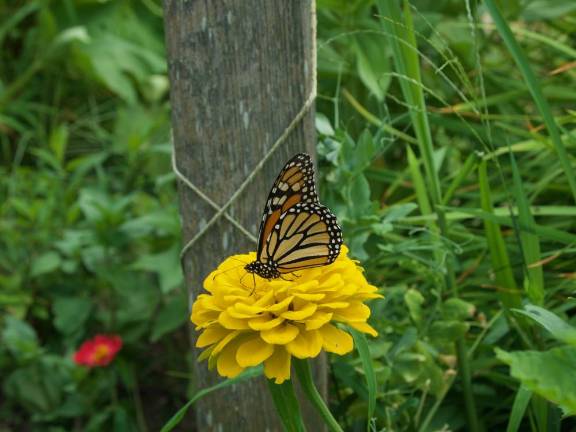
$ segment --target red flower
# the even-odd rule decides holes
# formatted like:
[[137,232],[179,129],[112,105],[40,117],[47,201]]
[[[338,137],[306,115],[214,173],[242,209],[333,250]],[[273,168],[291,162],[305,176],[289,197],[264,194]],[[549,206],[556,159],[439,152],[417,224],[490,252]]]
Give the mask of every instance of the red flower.
[[107,366],[114,358],[122,346],[122,340],[120,336],[116,335],[97,335],[92,339],[85,341],[74,355],[74,360],[76,364],[89,366],[90,367],[98,367]]

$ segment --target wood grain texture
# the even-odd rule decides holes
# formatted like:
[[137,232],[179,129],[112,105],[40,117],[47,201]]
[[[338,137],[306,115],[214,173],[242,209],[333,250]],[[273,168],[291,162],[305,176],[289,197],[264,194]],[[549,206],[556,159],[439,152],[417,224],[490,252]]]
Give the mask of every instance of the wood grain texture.
[[[311,14],[311,0],[164,0],[166,38],[171,88],[173,134],[177,161],[180,171],[219,205],[225,204],[237,186],[245,179],[302,107],[309,94],[313,77]],[[264,381],[260,380],[231,387],[199,401],[196,407],[196,424],[200,431],[273,431],[281,429]],[[307,151],[313,155],[315,138],[313,116],[311,110],[256,176],[237,202],[230,208],[229,213],[256,235],[267,193],[283,163],[297,152]],[[232,254],[255,250],[255,246],[222,217],[199,241],[185,258],[184,272],[192,301],[202,288],[202,281],[224,258]],[[179,191],[184,243],[196,234],[215,212],[192,191],[180,183]],[[217,374],[206,370],[206,362],[199,364],[194,361],[195,387],[204,388],[217,382]],[[320,391],[326,393],[326,358],[321,358],[314,367]],[[309,430],[322,430],[321,421],[308,407],[305,415]]]

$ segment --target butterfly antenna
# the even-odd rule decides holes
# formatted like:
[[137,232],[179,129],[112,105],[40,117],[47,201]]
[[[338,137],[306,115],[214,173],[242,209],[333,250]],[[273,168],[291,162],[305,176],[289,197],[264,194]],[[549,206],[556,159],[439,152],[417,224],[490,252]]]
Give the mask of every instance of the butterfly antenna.
[[243,262],[245,261],[232,257],[228,257],[231,259],[241,263],[244,265],[250,264],[247,262]]
[[214,281],[216,278],[216,277],[233,270],[237,269],[243,265],[237,265],[239,266],[235,266],[222,271],[218,272],[214,275],[212,280]]

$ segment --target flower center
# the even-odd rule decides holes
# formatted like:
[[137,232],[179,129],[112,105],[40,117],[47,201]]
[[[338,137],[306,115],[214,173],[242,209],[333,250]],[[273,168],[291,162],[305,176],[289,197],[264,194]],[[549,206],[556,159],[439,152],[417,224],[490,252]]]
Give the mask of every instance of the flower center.
[[95,349],[93,355],[93,361],[96,362],[102,361],[108,357],[110,353],[110,349],[109,346],[105,345],[98,345]]

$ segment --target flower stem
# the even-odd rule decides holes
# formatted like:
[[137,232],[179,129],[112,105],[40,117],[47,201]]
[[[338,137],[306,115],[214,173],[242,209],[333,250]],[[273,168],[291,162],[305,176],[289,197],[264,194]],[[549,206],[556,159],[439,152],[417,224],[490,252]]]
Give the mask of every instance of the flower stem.
[[285,431],[288,432],[305,432],[306,430],[303,423],[298,402],[293,387],[292,382],[288,380],[281,384],[275,384],[273,380],[267,380],[269,389],[277,411]]
[[332,415],[318,391],[314,383],[308,361],[304,359],[294,359],[294,364],[296,373],[301,384],[305,394],[322,417],[331,432],[343,432],[343,430]]

